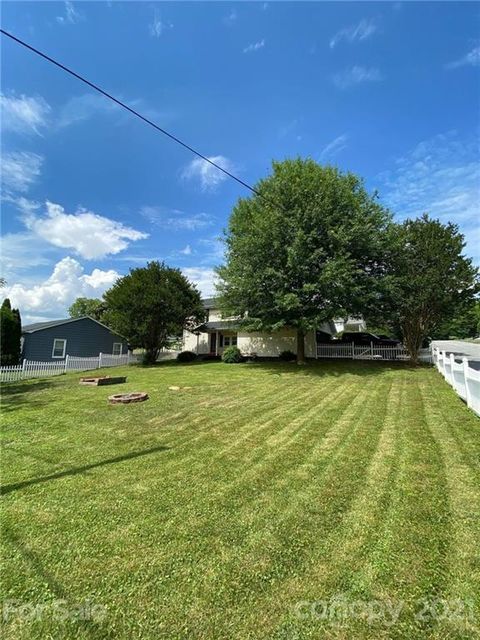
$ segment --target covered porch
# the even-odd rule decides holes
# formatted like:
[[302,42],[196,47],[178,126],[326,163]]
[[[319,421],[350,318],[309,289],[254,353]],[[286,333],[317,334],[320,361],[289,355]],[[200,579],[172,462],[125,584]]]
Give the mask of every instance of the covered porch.
[[208,348],[207,355],[216,356],[221,356],[225,348],[232,346],[237,346],[238,342],[238,324],[234,321],[211,321],[195,327],[194,332],[197,338],[197,345],[196,352],[199,353],[199,342],[201,334],[208,334]]

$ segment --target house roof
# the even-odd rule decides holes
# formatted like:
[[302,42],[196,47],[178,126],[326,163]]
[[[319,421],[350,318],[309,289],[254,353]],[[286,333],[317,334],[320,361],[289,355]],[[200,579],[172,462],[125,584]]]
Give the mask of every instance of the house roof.
[[209,332],[214,331],[229,330],[233,330],[238,329],[239,325],[238,321],[232,320],[227,320],[223,321],[219,320],[217,321],[211,321],[207,322],[195,327],[194,331]]
[[125,339],[127,339],[117,332],[114,331],[107,326],[95,319],[87,315],[88,316],[82,316],[78,318],[71,318],[55,320],[44,322],[34,323],[22,326],[22,333],[32,333],[46,329],[81,320],[88,319],[102,326],[110,331],[116,335]]

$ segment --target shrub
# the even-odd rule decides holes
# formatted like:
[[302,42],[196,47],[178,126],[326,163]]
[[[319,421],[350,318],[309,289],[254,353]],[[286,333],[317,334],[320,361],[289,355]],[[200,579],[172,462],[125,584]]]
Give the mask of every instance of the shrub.
[[238,363],[242,361],[242,356],[240,350],[235,346],[230,346],[225,349],[222,355],[222,361],[226,363]]
[[291,351],[287,350],[283,351],[279,354],[279,359],[288,362],[296,360],[296,354]]
[[195,361],[197,357],[196,354],[190,351],[181,351],[177,356],[177,361],[185,363],[186,362],[190,362]]

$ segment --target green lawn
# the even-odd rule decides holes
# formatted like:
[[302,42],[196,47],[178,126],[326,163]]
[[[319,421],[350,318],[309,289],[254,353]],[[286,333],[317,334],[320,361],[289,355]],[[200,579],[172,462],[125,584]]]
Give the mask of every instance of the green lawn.
[[[3,549],[2,594],[5,638],[225,639],[382,638],[479,639],[480,573],[480,423],[433,368],[410,368],[400,363],[323,362],[304,366],[277,363],[230,365],[211,363],[116,369],[115,374],[128,374],[126,386],[93,388],[78,386],[79,374],[4,386],[3,403]],[[118,390],[147,391],[152,399],[135,405],[109,406],[105,398]],[[81,621],[81,606],[96,605]],[[192,387],[178,391],[168,390],[169,384]]]

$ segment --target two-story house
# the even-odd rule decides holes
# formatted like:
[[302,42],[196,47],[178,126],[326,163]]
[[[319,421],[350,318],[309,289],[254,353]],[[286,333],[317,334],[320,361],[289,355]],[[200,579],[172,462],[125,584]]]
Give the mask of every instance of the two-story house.
[[[297,338],[295,329],[284,329],[273,332],[257,332],[247,331],[239,326],[238,320],[223,318],[214,297],[203,300],[207,316],[206,321],[191,331],[185,330],[183,336],[183,349],[191,351],[197,354],[221,355],[227,346],[237,346],[244,355],[255,354],[259,357],[276,357],[283,351],[289,350],[296,353],[296,346]],[[305,356],[315,358],[317,342],[323,342],[336,333],[335,323],[325,323],[316,331],[312,331],[307,334],[305,342]]]

